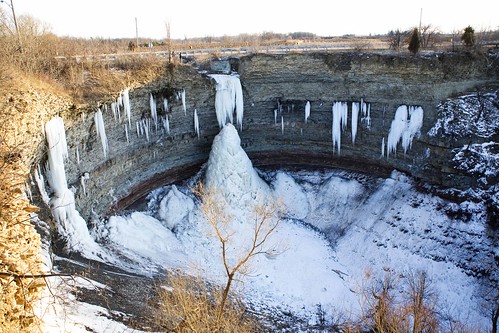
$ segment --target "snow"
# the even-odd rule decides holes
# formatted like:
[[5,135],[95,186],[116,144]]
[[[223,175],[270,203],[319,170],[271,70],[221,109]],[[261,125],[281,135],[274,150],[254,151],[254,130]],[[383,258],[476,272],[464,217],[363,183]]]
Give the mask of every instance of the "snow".
[[412,146],[412,142],[414,137],[419,135],[423,122],[423,109],[420,107],[402,105],[397,108],[390,129],[386,144],[387,150],[387,159],[391,153],[396,154],[398,143],[402,140],[402,146],[404,150],[404,154],[406,154],[408,149]]
[[236,123],[240,130],[242,130],[242,125],[244,112],[242,87],[239,78],[239,76],[235,75],[212,74],[210,75],[216,82],[215,106],[218,123],[221,129],[227,122],[233,124],[233,114],[236,113]]
[[437,106],[437,110],[438,118],[434,126],[429,130],[428,135],[434,137],[442,137],[463,138],[471,135],[475,135],[482,138],[490,138],[498,131],[499,123],[499,109],[497,103],[499,90],[486,93],[474,93],[456,98],[449,99]]
[[456,169],[464,171],[471,175],[476,175],[488,178],[498,177],[499,173],[499,144],[494,142],[485,142],[487,143],[466,145],[453,151],[455,154],[453,161],[456,165]]
[[109,147],[108,146],[108,142],[105,130],[105,127],[102,112],[99,108],[94,115],[94,119],[96,127],[97,136],[101,139],[101,143],[103,151],[104,159],[108,158],[107,157]]

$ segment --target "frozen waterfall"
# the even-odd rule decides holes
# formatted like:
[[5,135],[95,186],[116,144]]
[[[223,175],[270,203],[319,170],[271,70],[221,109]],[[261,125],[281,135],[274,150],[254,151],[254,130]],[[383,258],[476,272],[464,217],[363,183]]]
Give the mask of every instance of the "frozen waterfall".
[[64,164],[64,160],[68,157],[68,152],[63,119],[57,116],[46,123],[45,129],[48,148],[48,161],[46,171],[47,179],[53,194],[50,200],[50,205],[52,212],[59,234],[66,239],[69,250],[90,253],[95,253],[100,252],[97,245],[92,238],[89,233],[86,222],[75,208],[75,200],[73,192],[68,188],[67,183]]
[[391,153],[396,153],[398,143],[402,140],[402,146],[405,154],[412,145],[413,137],[419,134],[423,123],[423,109],[419,107],[400,105],[396,111],[395,116],[392,122],[386,144],[387,148],[387,157],[389,157]]
[[213,74],[211,76],[216,82],[216,87],[215,106],[217,118],[220,128],[221,128],[228,122],[233,124],[233,114],[236,113],[236,119],[237,125],[241,131],[242,130],[243,114],[244,107],[243,98],[242,87],[238,76],[233,75]]

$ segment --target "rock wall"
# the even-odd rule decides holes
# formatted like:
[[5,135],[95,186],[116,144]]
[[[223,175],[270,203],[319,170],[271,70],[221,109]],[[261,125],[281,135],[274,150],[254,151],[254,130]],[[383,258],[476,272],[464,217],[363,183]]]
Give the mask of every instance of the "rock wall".
[[[481,88],[489,84],[497,84],[498,68],[497,57],[466,54],[431,54],[417,57],[392,55],[353,53],[328,54],[252,55],[230,60],[231,65],[239,73],[244,95],[244,112],[243,129],[240,133],[242,145],[256,166],[335,166],[384,175],[395,168],[428,182],[448,186],[466,187],[474,181],[459,174],[449,166],[451,148],[461,146],[462,142],[442,142],[426,134],[436,121],[436,105],[446,98]],[[213,138],[219,130],[215,112],[215,82],[207,75],[202,66],[197,68],[185,65],[175,67],[160,81],[130,91],[131,115],[128,143],[125,132],[127,121],[123,113],[118,121],[109,107],[102,107],[109,148],[108,157],[104,158],[101,142],[97,135],[93,115],[98,106],[67,119],[67,139],[71,155],[66,167],[68,182],[77,189],[77,207],[86,219],[125,208],[152,189],[194,175],[207,159]],[[381,153],[382,140],[387,138],[396,109],[402,104],[420,106],[424,109],[424,118],[420,136],[415,138],[406,155],[400,146],[396,154],[386,158]],[[348,124],[341,137],[341,156],[332,147],[332,120],[331,105],[336,101],[349,102]],[[370,105],[370,121],[360,113],[356,141],[352,143],[350,118],[351,103],[362,100]],[[156,130],[151,118],[150,101],[151,92],[157,101],[158,118],[169,116],[170,134],[164,128]],[[151,122],[149,137],[137,134],[137,122]],[[198,139],[194,129],[194,109],[199,116],[200,134]],[[307,101],[311,104],[310,118],[304,122],[304,108]],[[186,113],[184,113],[180,95],[185,89]],[[168,109],[163,108],[163,98],[168,99]]]

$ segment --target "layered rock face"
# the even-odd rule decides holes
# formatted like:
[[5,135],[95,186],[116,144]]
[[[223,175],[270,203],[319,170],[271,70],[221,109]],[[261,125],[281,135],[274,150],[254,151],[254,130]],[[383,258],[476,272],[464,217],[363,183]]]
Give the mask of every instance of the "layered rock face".
[[[497,57],[475,56],[464,54],[432,54],[419,57],[353,53],[319,54],[253,55],[230,61],[240,77],[244,98],[244,115],[240,142],[255,166],[304,166],[321,167],[334,166],[383,175],[396,168],[427,182],[446,186],[465,187],[473,183],[472,178],[458,174],[450,165],[452,148],[469,143],[473,138],[443,141],[427,135],[437,120],[436,105],[449,97],[478,90],[490,84],[497,84],[498,70]],[[100,140],[97,136],[94,114],[97,108],[65,122],[70,158],[66,165],[67,181],[77,189],[76,204],[82,215],[87,218],[125,208],[152,189],[194,175],[207,160],[213,139],[220,130],[215,111],[215,81],[202,71],[188,66],[179,66],[160,82],[130,90],[131,119],[127,119],[124,113],[112,113],[110,106],[101,108],[109,147],[105,158]],[[387,159],[385,146],[397,108],[402,105],[421,107],[424,111],[422,124],[405,154],[400,143]],[[336,102],[346,102],[348,109],[347,119],[341,134],[341,152],[333,148],[332,105]],[[354,143],[352,128],[352,103],[366,102],[366,111],[359,110]],[[151,112],[151,93],[156,105],[157,121]],[[305,121],[305,107],[308,100],[310,104],[310,116]],[[195,131],[194,112],[198,117],[200,136]],[[185,105],[182,97],[185,90]]]

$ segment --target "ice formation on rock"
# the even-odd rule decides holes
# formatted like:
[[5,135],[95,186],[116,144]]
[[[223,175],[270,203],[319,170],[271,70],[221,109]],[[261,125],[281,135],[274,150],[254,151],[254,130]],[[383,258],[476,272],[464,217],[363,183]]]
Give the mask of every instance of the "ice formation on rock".
[[108,158],[107,157],[108,151],[108,142],[105,130],[105,127],[102,112],[99,108],[94,115],[94,120],[95,122],[97,135],[101,140],[102,150],[103,148],[104,159]]
[[309,101],[308,100],[305,106],[305,123],[307,123],[308,119],[310,116],[310,112],[311,106]]
[[352,117],[351,122],[352,140],[352,144],[355,144],[355,142],[357,131],[358,120],[359,108],[359,104],[354,102],[353,104],[352,102]]
[[340,154],[341,142],[341,134],[342,130],[346,127],[347,117],[348,106],[346,102],[335,102],[332,107],[332,112],[333,116],[332,123],[332,135],[333,149],[337,145],[338,156]]
[[50,205],[52,212],[59,234],[66,239],[69,249],[89,253],[94,253],[99,252],[98,247],[90,235],[85,221],[80,215],[75,206],[75,201],[73,192],[68,187],[65,172],[64,161],[67,157],[68,153],[63,119],[57,116],[47,122],[45,128],[48,147],[48,161],[46,171],[47,179],[53,194],[50,200]]
[[256,204],[263,204],[268,201],[270,195],[270,188],[258,175],[247,155],[240,145],[241,142],[236,129],[232,124],[226,124],[214,139],[208,161],[205,177],[206,188],[216,190],[222,195],[228,206],[241,208],[245,207],[252,208]]
[[127,117],[129,123],[129,127],[131,127],[131,108],[129,96],[129,89],[126,89],[122,92],[121,97],[125,113]]
[[216,82],[216,87],[215,106],[217,118],[220,128],[221,128],[228,122],[232,124],[233,122],[233,114],[236,113],[236,119],[237,125],[241,131],[242,130],[242,126],[244,110],[243,96],[241,84],[238,76],[232,75],[212,74],[214,75],[210,75]]
[[154,97],[151,92],[150,97],[150,105],[151,117],[153,121],[155,128],[156,132],[158,129],[158,123],[157,110],[157,106],[156,101]]
[[199,125],[199,121],[198,116],[196,108],[194,111],[194,126],[195,132],[199,140],[200,134]]
[[387,157],[389,157],[391,153],[396,153],[398,143],[401,141],[405,154],[412,145],[413,136],[419,135],[423,122],[423,109],[419,107],[400,105],[396,111],[395,116],[392,122],[386,144],[387,148]]
[[172,185],[170,189],[167,193],[162,199],[159,206],[158,214],[161,221],[169,230],[173,230],[177,229],[180,225],[186,221],[189,215],[193,210],[195,206],[194,202],[191,198],[179,191],[175,185]]
[[185,116],[186,114],[186,94],[185,90],[186,89],[182,90],[181,95],[182,106],[184,114]]

